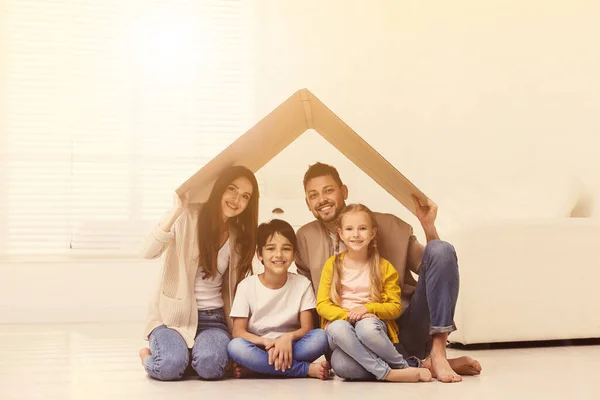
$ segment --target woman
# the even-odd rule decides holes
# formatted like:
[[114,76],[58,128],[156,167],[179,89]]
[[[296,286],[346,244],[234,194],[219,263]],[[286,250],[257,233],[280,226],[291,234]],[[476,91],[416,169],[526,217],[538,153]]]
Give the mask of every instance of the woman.
[[157,294],[151,305],[147,322],[146,334],[150,348],[140,349],[141,361],[150,377],[161,380],[177,380],[181,378],[189,363],[200,377],[206,379],[217,379],[224,376],[228,362],[227,346],[231,338],[229,313],[238,283],[251,272],[253,255],[255,250],[259,192],[256,178],[250,170],[241,166],[234,166],[223,171],[217,180],[206,204],[188,204],[188,193],[184,193],[178,200],[176,206],[154,229],[145,241],[142,253],[145,258],[154,259],[165,253],[162,274]]

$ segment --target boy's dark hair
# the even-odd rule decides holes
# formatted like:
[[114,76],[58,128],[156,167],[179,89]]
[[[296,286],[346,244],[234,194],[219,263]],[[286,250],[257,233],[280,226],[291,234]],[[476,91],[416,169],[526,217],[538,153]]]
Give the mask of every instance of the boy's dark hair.
[[269,239],[276,233],[278,233],[287,238],[292,245],[295,252],[297,245],[296,235],[292,226],[286,221],[278,219],[273,219],[270,221],[259,225],[257,231],[257,250],[259,254],[262,254],[262,250]]
[[337,184],[341,187],[343,184],[336,168],[330,165],[319,162],[310,165],[304,176],[303,183],[305,191],[308,181],[314,178],[328,175],[332,177]]

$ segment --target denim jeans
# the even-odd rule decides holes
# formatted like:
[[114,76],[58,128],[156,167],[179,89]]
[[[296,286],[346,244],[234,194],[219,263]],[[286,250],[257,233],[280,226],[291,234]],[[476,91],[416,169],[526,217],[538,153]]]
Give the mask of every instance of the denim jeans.
[[366,380],[374,378],[378,380],[383,380],[391,369],[403,369],[411,366],[397,351],[387,334],[387,323],[374,317],[358,321],[354,325],[344,320],[337,320],[330,323],[326,329],[332,354],[331,359],[332,368],[337,375],[345,379],[355,379]]
[[249,369],[262,374],[279,376],[294,377],[307,377],[310,363],[317,359],[326,352],[328,344],[327,341],[327,336],[323,330],[319,329],[313,329],[297,342],[293,342],[292,353],[293,360],[292,367],[283,371],[276,371],[273,365],[268,365],[268,353],[263,348],[248,341],[242,338],[236,338],[231,341],[227,347],[229,355],[235,362]]
[[[198,311],[198,325],[194,344],[191,350],[191,366],[202,379],[218,379],[223,377],[228,361],[227,346],[231,339],[225,320],[223,308],[214,310]],[[189,363],[190,357],[190,352],[182,336],[175,330],[162,325],[154,329],[149,336],[150,349],[152,354],[146,359],[144,366],[148,374],[153,378],[166,381],[181,379]]]
[[[449,333],[457,329],[453,321],[459,288],[459,277],[457,257],[453,246],[446,242],[438,240],[432,240],[426,245],[421,265],[417,286],[408,307],[396,321],[399,327],[399,343],[394,345],[397,350],[406,360],[410,366],[421,366],[421,361],[430,354],[432,342],[432,335],[439,333]],[[348,354],[337,349],[331,355],[331,364],[337,375],[345,379],[354,380],[374,380],[377,376]]]
[[420,359],[424,359],[430,354],[432,343],[432,335],[440,333],[450,333],[456,330],[454,322],[454,316],[459,290],[459,276],[457,255],[453,246],[446,242],[439,240],[432,240],[426,245],[421,265],[417,287],[411,299],[409,306],[397,321],[400,330],[399,342],[396,347],[405,357],[414,356]]

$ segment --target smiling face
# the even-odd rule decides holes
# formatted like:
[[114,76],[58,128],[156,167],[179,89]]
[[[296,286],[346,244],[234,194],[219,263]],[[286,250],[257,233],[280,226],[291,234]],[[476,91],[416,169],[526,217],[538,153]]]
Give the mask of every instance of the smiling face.
[[340,238],[349,250],[357,252],[366,251],[370,243],[376,237],[376,229],[374,226],[368,213],[364,211],[360,211],[356,212],[350,212],[343,215],[338,232]]
[[323,222],[331,222],[335,220],[338,214],[345,206],[345,201],[348,195],[348,190],[346,186],[338,184],[331,175],[325,175],[312,178],[306,184],[305,192],[307,205],[309,209],[315,217]]
[[286,274],[291,264],[295,258],[295,253],[293,244],[284,236],[278,232],[276,232],[268,238],[264,246],[257,255],[258,259],[262,262],[265,268],[265,272],[277,276]]
[[253,187],[251,182],[245,177],[239,177],[231,182],[226,189],[221,200],[221,209],[224,220],[235,217],[242,213],[246,208],[253,194]]

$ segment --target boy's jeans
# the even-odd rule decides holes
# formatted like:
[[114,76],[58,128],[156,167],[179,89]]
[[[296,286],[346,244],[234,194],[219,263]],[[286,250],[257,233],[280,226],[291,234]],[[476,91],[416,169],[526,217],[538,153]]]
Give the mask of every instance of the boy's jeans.
[[303,338],[298,341],[293,343],[292,352],[293,361],[292,367],[283,371],[276,371],[274,365],[268,365],[268,352],[261,347],[241,338],[233,339],[228,346],[228,352],[231,358],[237,363],[251,370],[262,374],[292,377],[307,377],[310,363],[317,359],[326,352],[328,346],[326,333],[320,329],[313,329],[306,334]]

